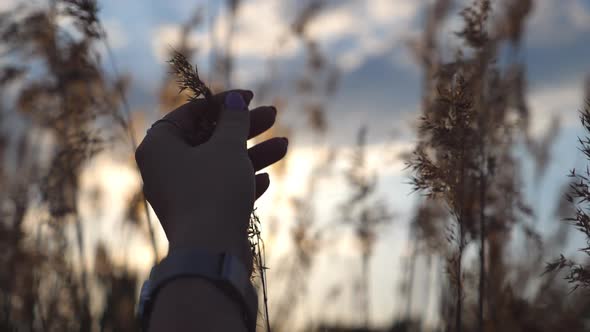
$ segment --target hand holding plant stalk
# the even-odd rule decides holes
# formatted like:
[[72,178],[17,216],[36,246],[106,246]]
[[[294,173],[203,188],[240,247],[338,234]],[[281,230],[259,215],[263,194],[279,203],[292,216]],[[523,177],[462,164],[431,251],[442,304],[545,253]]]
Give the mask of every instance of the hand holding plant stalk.
[[253,208],[254,201],[266,191],[270,183],[268,173],[255,175],[256,172],[282,159],[286,153],[288,141],[284,138],[272,138],[247,150],[246,141],[268,130],[275,123],[276,109],[271,106],[264,106],[248,111],[248,105],[253,97],[253,92],[245,90],[234,90],[214,95],[199,78],[198,73],[180,53],[175,53],[171,63],[177,75],[181,90],[188,90],[192,92],[189,102],[168,114],[154,124],[137,150],[136,159],[143,178],[146,197],[153,207],[170,242],[170,248],[197,246],[217,252],[224,251],[232,252],[241,257],[247,266],[252,266],[252,255],[248,249],[248,221]]

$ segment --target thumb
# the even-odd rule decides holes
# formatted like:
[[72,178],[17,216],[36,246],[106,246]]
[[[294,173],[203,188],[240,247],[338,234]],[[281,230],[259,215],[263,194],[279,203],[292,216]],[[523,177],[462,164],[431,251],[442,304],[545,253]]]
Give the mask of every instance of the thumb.
[[222,108],[216,128],[211,140],[216,141],[222,141],[231,142],[231,144],[239,144],[245,146],[248,137],[250,122],[248,107],[241,94],[237,92],[229,92],[225,97]]

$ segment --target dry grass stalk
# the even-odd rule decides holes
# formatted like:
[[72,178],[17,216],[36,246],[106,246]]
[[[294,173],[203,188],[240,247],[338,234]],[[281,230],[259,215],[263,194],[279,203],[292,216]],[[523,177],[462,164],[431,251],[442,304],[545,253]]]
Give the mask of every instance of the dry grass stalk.
[[196,121],[198,130],[190,137],[191,145],[197,145],[202,144],[209,140],[214,131],[215,126],[219,112],[215,109],[219,107],[213,98],[213,94],[208,86],[204,84],[199,75],[197,68],[192,66],[184,55],[177,51],[173,51],[172,57],[168,62],[173,69],[173,73],[176,77],[176,81],[179,89],[179,93],[188,92],[188,101],[193,102],[202,97],[212,106],[208,108],[200,115]]
[[268,332],[271,332],[271,327],[268,308],[268,295],[266,271],[268,269],[266,266],[266,259],[264,242],[262,238],[260,228],[261,224],[255,210],[253,211],[250,219],[250,223],[248,229],[248,234],[252,255],[254,259],[254,266],[258,268],[252,276],[254,278],[257,272],[260,279],[263,297],[264,312],[266,320],[266,328]]
[[[523,92],[522,75],[517,66],[500,67],[495,62],[498,46],[510,39],[501,28],[505,23],[503,16],[496,16],[494,20],[490,20],[491,1],[479,0],[461,12],[465,26],[456,34],[465,44],[452,62],[445,60],[442,52],[437,45],[436,26],[445,20],[434,14],[418,53],[425,69],[425,94],[419,132],[421,140],[409,164],[415,175],[412,179],[414,189],[425,193],[427,197],[443,201],[448,207],[456,223],[453,233],[449,234],[449,240],[456,245],[456,253],[448,258],[449,276],[456,286],[454,330],[461,331],[464,325],[463,314],[463,304],[466,294],[463,281],[463,251],[472,239],[478,239],[480,250],[479,258],[480,262],[478,300],[478,331],[484,330],[486,292],[486,266],[500,261],[487,263],[486,243],[489,232],[505,232],[518,222],[517,216],[528,216],[529,209],[522,202],[518,187],[518,173],[504,171],[517,169],[518,162],[511,156],[511,144],[518,135],[517,128],[526,128],[528,114],[522,96]],[[443,13],[448,6],[447,1],[437,1],[434,13]],[[493,312],[493,304],[489,303],[488,308]],[[519,15],[520,20],[527,15]]]
[[351,167],[346,171],[345,176],[351,190],[351,196],[341,206],[342,222],[351,226],[360,244],[361,265],[357,298],[359,299],[361,317],[363,326],[368,329],[370,325],[370,318],[369,276],[370,268],[369,264],[378,235],[379,228],[391,222],[393,218],[386,204],[376,196],[378,179],[376,174],[369,171],[367,163],[367,137],[368,131],[367,127],[361,127],[357,134],[355,151],[351,154]]
[[213,94],[207,85],[203,83],[199,76],[198,69],[190,64],[184,55],[177,51],[173,51],[173,56],[168,62],[177,78],[177,84],[180,90],[179,94],[186,90],[190,92],[189,101],[194,101],[203,96],[207,101],[212,101]]
[[[7,233],[14,235],[5,253],[11,271],[24,271],[19,276],[25,283],[16,280],[2,280],[2,305],[5,309],[1,314],[2,329],[51,330],[89,330],[94,322],[90,312],[92,278],[86,268],[87,255],[82,222],[77,199],[80,192],[79,177],[87,162],[96,156],[109,141],[104,134],[109,125],[120,123],[120,115],[115,112],[119,101],[116,95],[117,87],[109,83],[101,69],[94,46],[104,36],[98,19],[96,1],[71,1],[53,1],[47,9],[22,6],[9,13],[3,13],[0,20],[0,43],[8,52],[8,65],[3,70],[2,84],[19,83],[12,116],[26,122],[25,131],[15,138],[19,151],[20,170],[15,171],[2,167],[0,177],[10,179],[6,195],[2,195],[2,205],[14,204],[15,210],[2,220],[2,228],[7,227]],[[75,38],[58,25],[58,16],[70,17],[79,33]],[[41,220],[31,220],[36,228],[36,238],[32,239],[22,224],[30,220],[26,214],[35,210]],[[51,138],[44,153],[48,158],[39,158],[39,133]],[[78,263],[74,264],[67,258],[77,249]],[[40,73],[28,72],[29,65],[39,64]],[[125,301],[135,302],[134,294],[126,294]],[[74,239],[65,235],[73,224]]]
[[[579,250],[590,257],[590,215],[588,215],[588,205],[590,202],[590,168],[587,167],[583,173],[578,172],[574,169],[570,172],[569,176],[572,180],[569,191],[566,195],[567,200],[575,209],[575,215],[566,217],[564,220],[572,225],[579,231],[584,234],[589,245]],[[572,292],[579,288],[590,289],[590,267],[588,264],[575,262],[574,260],[567,259],[561,254],[560,258],[550,263],[547,263],[546,272],[553,272],[565,269],[567,272],[565,278],[572,287]],[[584,108],[580,111],[580,119],[588,137],[579,139],[580,150],[589,161],[590,159],[590,98],[586,100]]]
[[[282,290],[274,292],[278,299],[273,311],[273,330],[292,330],[296,323],[297,309],[304,310],[305,316],[309,312],[303,301],[314,294],[308,294],[309,276],[316,260],[315,257],[326,242],[327,229],[318,227],[316,209],[318,184],[330,171],[334,153],[330,150],[318,152],[312,162],[312,170],[306,182],[304,194],[299,197],[287,197],[291,203],[294,215],[294,224],[289,232],[292,248],[285,256],[280,258],[281,264],[273,271],[277,282],[272,283],[274,287]],[[282,94],[286,93],[279,88],[286,84],[275,84],[279,79],[276,74],[273,62],[269,61],[270,77],[257,94],[264,97],[272,93],[278,95],[274,100],[279,100],[280,109],[287,109],[286,102],[299,105],[305,114],[307,129],[312,133],[311,138],[315,146],[325,144],[325,134],[329,128],[326,116],[325,97],[331,95],[337,87],[338,76],[336,68],[330,63],[329,58],[323,53],[314,38],[305,32],[308,25],[320,12],[323,0],[304,3],[294,18],[290,33],[300,40],[304,48],[305,64],[301,74],[294,78],[288,75],[287,80],[292,80],[296,87],[297,96],[292,98]],[[278,122],[274,128],[282,136],[288,136],[292,130],[284,123]],[[283,161],[279,166],[283,170],[287,161]],[[281,39],[276,47],[281,47]],[[307,326],[309,330],[314,326]],[[286,113],[281,113],[283,118]],[[284,40],[288,37],[283,35]]]

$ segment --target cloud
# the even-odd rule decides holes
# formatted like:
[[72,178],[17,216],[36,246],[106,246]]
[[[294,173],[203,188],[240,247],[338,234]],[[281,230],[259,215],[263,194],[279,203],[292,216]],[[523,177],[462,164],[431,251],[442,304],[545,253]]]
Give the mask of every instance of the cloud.
[[572,4],[569,8],[569,13],[573,23],[576,28],[586,31],[590,30],[590,10],[589,6],[585,6],[579,1]]
[[102,22],[108,38],[110,45],[113,49],[119,49],[125,47],[128,43],[128,39],[124,29],[120,21],[113,19],[107,19]]
[[[119,20],[111,18],[101,20],[102,25],[105,29],[110,46],[113,50],[117,50],[127,46],[128,42],[127,34],[125,32],[125,28]],[[83,36],[81,30],[76,25],[76,20],[72,16],[64,15],[59,15],[57,18],[57,23],[59,27],[75,38],[82,38]]]
[[[347,2],[323,11],[309,23],[306,33],[314,39],[326,53],[334,56],[334,60],[344,71],[350,71],[359,67],[369,56],[381,54],[399,44],[415,18],[421,5],[411,0],[375,0]],[[296,57],[303,49],[303,45],[290,33],[290,25],[294,18],[289,11],[282,7],[280,1],[260,0],[250,0],[243,3],[239,8],[235,23],[233,41],[230,49],[239,58],[249,58],[262,63],[270,57],[289,58]],[[154,32],[153,51],[161,61],[166,54],[166,47],[178,41],[180,34],[180,26],[167,24],[156,28]],[[204,27],[190,35],[189,42],[192,46],[197,46],[203,54],[207,54],[212,50],[211,35]],[[229,30],[229,17],[225,11],[214,20],[212,31],[215,40],[225,41]]]
[[[338,8],[325,11],[310,23],[308,28],[309,34],[326,47],[328,52],[335,51],[335,60],[344,71],[351,71],[361,66],[368,57],[383,54],[387,51],[403,43],[421,6],[417,1],[397,0],[374,0],[376,1],[351,2]],[[344,49],[337,50],[336,45],[347,45]]]
[[[176,45],[179,43],[181,35],[181,30],[179,25],[165,24],[157,27],[153,33],[152,44],[152,49],[157,59],[160,62],[167,60],[169,53],[169,47]],[[189,42],[189,46],[196,46],[192,39]]]
[[17,1],[15,0],[4,0],[0,1],[0,12],[7,11],[12,9],[16,7]]
[[[267,58],[269,55],[284,56],[289,56],[294,54],[298,48],[293,38],[289,38],[290,25],[290,21],[281,16],[281,11],[280,2],[276,1],[270,1],[257,0],[245,2],[239,9],[235,30],[235,36],[232,48],[238,56],[255,57]],[[220,32],[227,31],[227,16],[222,16],[218,23],[217,28]],[[278,43],[282,38],[286,38],[283,45],[280,48]]]
[[528,98],[528,102],[531,110],[531,132],[533,136],[540,137],[550,125],[555,116],[559,116],[564,127],[572,127],[577,125],[579,115],[578,110],[581,108],[584,96],[584,87],[582,82],[572,81],[568,82],[560,83],[551,86],[532,91]]
[[581,33],[590,32],[590,6],[584,4],[585,0],[563,0],[559,1],[549,0],[539,0],[535,2],[535,8],[528,27],[528,40],[534,46],[555,46],[574,41]]
[[[289,33],[289,24],[280,16],[281,10],[279,1],[254,0],[245,2],[239,7],[233,31],[231,50],[238,57],[251,57],[264,59],[270,56],[291,56],[298,48],[293,38],[287,38],[280,48],[279,41]],[[189,45],[197,47],[201,54],[208,54],[214,46],[211,41],[213,36],[220,44],[215,46],[222,46],[228,35],[229,29],[229,18],[226,11],[215,19],[212,28],[212,37],[206,27],[202,27],[189,35]],[[165,24],[155,28],[154,35],[153,49],[159,60],[166,56],[168,46],[177,43],[180,37],[180,25]]]

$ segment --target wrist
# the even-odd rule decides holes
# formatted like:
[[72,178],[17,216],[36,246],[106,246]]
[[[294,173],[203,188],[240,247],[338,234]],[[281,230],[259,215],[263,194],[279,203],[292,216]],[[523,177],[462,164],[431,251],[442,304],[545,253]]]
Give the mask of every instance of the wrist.
[[197,249],[204,250],[213,254],[228,253],[238,258],[250,274],[252,271],[253,259],[247,234],[245,233],[240,236],[229,236],[226,234],[219,236],[220,231],[216,233],[198,232],[179,232],[181,233],[169,237],[169,241],[168,250],[169,254],[175,251],[186,249]]
[[242,318],[242,309],[237,302],[222,291],[210,281],[202,278],[178,278],[163,286],[158,295],[149,324],[150,331],[161,331],[186,330],[194,326],[194,330],[224,331],[246,331],[246,327]]
[[[230,253],[238,258],[251,273],[252,265],[252,255],[249,242],[247,229],[249,221],[249,216],[238,218],[241,220],[236,220],[236,216],[223,216],[219,212],[204,214],[202,210],[198,213],[184,212],[183,216],[171,216],[167,217],[163,220],[162,225],[166,225],[165,230],[168,241],[168,252],[178,249],[188,249],[193,248],[205,250],[212,253]],[[189,219],[185,216],[191,216]]]

